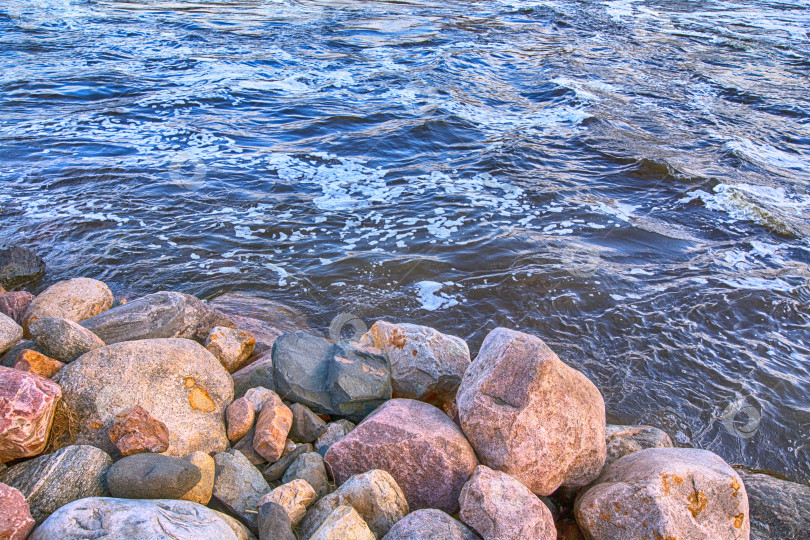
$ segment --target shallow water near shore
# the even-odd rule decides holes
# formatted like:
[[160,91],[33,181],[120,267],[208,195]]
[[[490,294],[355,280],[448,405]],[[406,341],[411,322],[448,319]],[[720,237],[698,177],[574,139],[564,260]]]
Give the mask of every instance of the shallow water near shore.
[[804,2],[534,1],[439,2],[261,1],[208,2],[45,0],[5,0],[0,11],[0,244],[22,244],[45,257],[50,268],[45,283],[78,275],[102,279],[121,295],[177,290],[208,298],[229,290],[250,291],[285,302],[309,314],[312,326],[325,329],[337,313],[354,313],[369,324],[380,317],[421,323],[466,338],[475,352],[488,330],[502,325],[539,335],[568,363],[582,370],[603,392],[611,422],[652,424],[668,431],[678,443],[715,451],[727,460],[810,483],[810,63],[810,5]]

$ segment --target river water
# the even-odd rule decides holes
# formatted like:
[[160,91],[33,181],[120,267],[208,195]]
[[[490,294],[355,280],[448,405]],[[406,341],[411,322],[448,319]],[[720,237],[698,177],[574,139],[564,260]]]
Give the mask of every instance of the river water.
[[46,282],[81,275],[105,280],[120,295],[179,289],[207,299],[228,290],[252,291],[300,308],[320,330],[338,313],[353,313],[369,324],[380,317],[423,323],[466,338],[474,352],[490,329],[505,325],[541,336],[568,363],[588,374],[605,396],[610,422],[660,425],[681,445],[711,449],[733,463],[771,470],[796,481],[810,482],[810,6],[807,1],[389,1],[206,1],[2,0],[0,12],[0,243],[18,243],[44,255],[50,267]]

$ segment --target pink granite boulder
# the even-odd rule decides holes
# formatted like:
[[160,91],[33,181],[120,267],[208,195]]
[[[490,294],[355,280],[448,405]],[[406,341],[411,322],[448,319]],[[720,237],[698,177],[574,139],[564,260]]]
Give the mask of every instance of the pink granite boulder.
[[34,298],[34,295],[25,291],[10,292],[0,293],[0,312],[13,319],[17,324],[22,325],[24,315]]
[[605,427],[605,406],[600,392],[582,373],[564,364],[544,342],[535,336],[499,327],[487,335],[476,358],[465,374],[456,398],[462,429],[484,465],[502,471],[517,479],[537,495],[549,495],[561,485],[580,486],[587,485],[599,475],[606,458]]
[[30,532],[34,528],[35,522],[31,515],[29,506],[25,498],[20,491],[5,484],[0,483],[0,539],[7,540],[25,540]]
[[56,407],[62,394],[59,385],[48,379],[34,374],[0,366],[0,464],[19,458],[34,456],[42,452],[46,446]]
[[256,422],[253,440],[253,447],[257,453],[270,463],[274,463],[282,456],[288,435],[292,425],[293,415],[291,411],[274,391],[264,402]]
[[462,487],[478,464],[475,453],[459,428],[438,408],[423,402],[407,399],[392,399],[381,406],[365,419],[353,430],[328,448],[325,459],[339,485],[353,475],[376,469],[387,471],[396,481],[404,493],[411,510],[426,508],[437,508],[451,514],[458,510],[458,497]]
[[504,473],[479,465],[470,479],[463,487],[460,497],[460,517],[463,522],[474,529],[486,540],[510,540],[518,538],[530,538],[534,540],[556,540],[557,533],[551,511],[541,500],[517,480]]

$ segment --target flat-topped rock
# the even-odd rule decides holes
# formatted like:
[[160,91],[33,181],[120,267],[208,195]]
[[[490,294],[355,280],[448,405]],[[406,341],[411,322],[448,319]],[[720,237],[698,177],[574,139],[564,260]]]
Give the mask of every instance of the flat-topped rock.
[[505,472],[517,479],[537,495],[550,495],[561,485],[584,486],[596,478],[601,470],[606,458],[604,401],[598,389],[580,372],[564,364],[544,342],[535,336],[498,327],[487,335],[476,358],[465,373],[456,400],[463,430],[484,465]]
[[438,405],[454,398],[465,371],[470,364],[470,353],[466,342],[460,338],[441,333],[430,327],[404,323],[396,324],[378,320],[360,340],[361,343],[380,348],[390,359],[394,397],[415,399]]
[[170,456],[181,457],[198,450],[210,453],[224,450],[228,445],[223,417],[225,408],[232,400],[232,382],[229,375],[215,358],[198,343],[184,339],[153,339],[113,344],[87,353],[61,370],[54,378],[63,388],[66,421],[54,423],[54,435],[60,446],[73,443],[92,444],[112,454],[117,452],[107,433],[118,414],[138,405],[168,427],[170,444],[165,453]]
[[[30,535],[29,540],[85,540],[92,538],[139,540],[150,540],[169,538],[203,540],[246,540],[249,536],[247,531],[234,520],[194,502],[175,500],[141,500],[91,497],[75,501],[57,510]],[[239,527],[239,535],[233,528]]]

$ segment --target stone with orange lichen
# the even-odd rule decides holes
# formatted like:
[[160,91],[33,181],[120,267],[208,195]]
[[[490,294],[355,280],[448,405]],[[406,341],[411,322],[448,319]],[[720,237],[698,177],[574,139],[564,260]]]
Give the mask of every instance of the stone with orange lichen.
[[578,523],[587,538],[598,540],[620,537],[629,540],[653,538],[701,539],[706,540],[748,540],[750,531],[748,498],[741,478],[722,458],[708,451],[682,448],[651,448],[624,456],[605,468],[599,478],[576,500],[575,511]]
[[231,374],[241,368],[253,352],[255,345],[255,339],[249,332],[237,329],[224,327],[214,327],[206,339],[205,346],[222,364],[225,369]]
[[13,369],[34,373],[43,377],[50,378],[66,365],[65,364],[38,352],[30,349],[25,349],[18,355]]
[[444,334],[425,326],[403,323],[396,324],[378,320],[361,338],[360,342],[381,349],[388,357],[391,364],[393,397],[416,399],[438,405],[454,398],[464,373],[470,363],[470,354],[467,344],[460,338]]
[[[195,341],[171,338],[132,341],[113,344],[87,353],[61,370],[54,378],[64,389],[63,402],[68,412],[75,420],[73,430],[62,429],[58,441],[61,446],[74,443],[94,445],[112,454],[116,450],[106,433],[119,413],[139,404],[153,416],[165,424],[169,431],[169,447],[164,454],[176,457],[182,457],[198,450],[211,453],[228,448],[223,410],[233,399],[233,381],[216,358]],[[103,429],[92,429],[86,421],[101,422]]]

